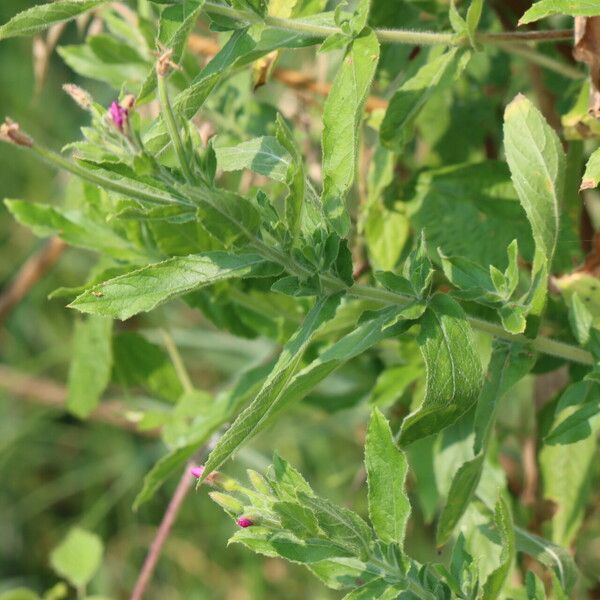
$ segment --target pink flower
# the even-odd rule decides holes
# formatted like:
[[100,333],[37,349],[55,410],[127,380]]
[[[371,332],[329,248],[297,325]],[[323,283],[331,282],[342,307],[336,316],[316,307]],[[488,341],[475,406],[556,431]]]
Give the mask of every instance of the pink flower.
[[203,474],[204,470],[204,466],[195,466],[190,469],[190,472],[192,476],[196,478],[200,478]]
[[237,520],[238,527],[239,526],[243,528],[247,528],[250,527],[254,525],[254,523],[251,519],[244,517],[242,517]]
[[119,131],[123,131],[123,127],[127,119],[128,115],[127,109],[122,106],[117,102],[113,101],[110,106],[110,114],[112,121]]

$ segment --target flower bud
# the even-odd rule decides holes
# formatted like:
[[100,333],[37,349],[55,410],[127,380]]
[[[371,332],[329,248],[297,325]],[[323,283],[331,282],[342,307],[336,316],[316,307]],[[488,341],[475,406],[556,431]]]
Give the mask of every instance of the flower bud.
[[110,106],[109,111],[111,119],[113,123],[119,131],[123,131],[124,126],[127,120],[128,114],[127,109],[122,106],[117,102],[113,101]]
[[89,110],[92,106],[93,102],[92,98],[89,93],[78,86],[73,84],[64,84],[63,89],[79,106],[85,110]]
[[250,527],[254,525],[254,522],[250,519],[246,517],[240,517],[236,522],[238,526],[242,528],[246,528]]
[[198,478],[202,477],[202,476],[204,472],[204,467],[202,466],[195,466],[190,469],[190,473],[193,477]]
[[0,125],[0,140],[2,140],[23,147],[33,147],[33,140],[27,135],[20,130],[20,125],[7,117],[2,125]]
[[238,514],[242,513],[244,509],[244,504],[232,496],[218,492],[210,492],[209,497],[227,511],[231,513]]

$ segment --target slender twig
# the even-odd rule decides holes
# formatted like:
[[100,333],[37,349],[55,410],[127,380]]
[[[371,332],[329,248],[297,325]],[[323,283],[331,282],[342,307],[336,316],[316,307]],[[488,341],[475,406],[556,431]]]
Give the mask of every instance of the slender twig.
[[170,332],[166,330],[162,330],[162,334],[164,343],[170,358],[179,380],[185,392],[188,393],[192,392],[194,389],[191,379],[175,342]]
[[[269,16],[261,17],[255,14],[212,2],[205,2],[203,10],[208,13],[223,16],[249,24],[262,23],[271,28],[284,30],[309,37],[323,39],[337,33],[342,33],[341,29],[336,27],[317,24],[309,20],[299,19],[287,19]],[[381,29],[376,29],[375,32],[380,42],[395,44],[428,45],[445,45],[462,46],[469,45],[469,40],[463,39],[453,33],[443,32]],[[528,42],[554,42],[572,38],[573,30],[558,30],[556,31],[534,31],[491,33],[480,33],[476,35],[476,41],[481,44],[496,45],[507,41]]]
[[0,296],[0,325],[4,322],[6,318],[11,311],[27,294],[31,289],[52,267],[56,263],[66,246],[64,242],[58,238],[52,238],[41,250],[29,258],[22,266],[10,286]]
[[129,600],[141,600],[151,579],[158,560],[165,542],[177,517],[184,500],[192,484],[193,478],[189,470],[194,467],[194,463],[188,463],[166,510],[149,550]]
[[[66,387],[57,383],[53,380],[41,377],[34,377],[18,370],[4,365],[0,365],[0,389],[5,391],[9,394],[43,407],[62,411],[66,411],[66,401],[68,394]],[[88,416],[86,420],[108,424],[132,432],[153,437],[157,436],[157,430],[140,431],[134,422],[123,416],[127,409],[122,402],[109,400],[104,402]]]

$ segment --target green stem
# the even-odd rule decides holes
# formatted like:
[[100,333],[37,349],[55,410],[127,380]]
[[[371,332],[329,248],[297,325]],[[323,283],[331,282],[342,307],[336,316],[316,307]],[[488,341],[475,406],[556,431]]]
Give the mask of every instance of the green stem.
[[162,330],[162,334],[164,343],[179,380],[185,392],[189,394],[194,391],[194,387],[192,383],[180,353],[170,332],[166,330]]
[[[315,38],[324,39],[333,34],[341,33],[341,29],[331,26],[321,25],[302,19],[287,19],[269,16],[261,17],[255,14],[212,2],[205,2],[203,10],[210,14],[223,16],[250,24],[263,23],[271,28],[284,30]],[[469,41],[456,38],[455,33],[445,32],[381,29],[376,29],[375,32],[380,42],[394,44],[425,45],[453,45],[460,46],[469,45]],[[573,30],[558,30],[556,31],[534,31],[495,33],[478,33],[475,38],[478,43],[499,46],[508,41],[514,41],[521,42],[528,41],[540,43],[562,41],[573,37]]]
[[583,72],[572,66],[557,60],[551,57],[541,53],[524,44],[507,42],[500,42],[498,47],[507,52],[521,57],[533,63],[555,72],[567,78],[575,80],[581,80],[585,76]]
[[189,165],[177,123],[169,98],[166,81],[166,77],[157,73],[157,83],[158,93],[162,111],[163,119],[178,159],[182,171],[186,180],[192,184],[196,183],[196,180]]

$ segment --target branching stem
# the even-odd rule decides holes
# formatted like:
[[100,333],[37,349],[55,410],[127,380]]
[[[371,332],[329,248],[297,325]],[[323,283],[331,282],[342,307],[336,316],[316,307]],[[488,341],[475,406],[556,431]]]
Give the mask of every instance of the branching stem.
[[[287,19],[270,16],[261,17],[255,14],[212,2],[205,2],[203,10],[210,14],[222,16],[250,24],[263,23],[269,27],[292,32],[309,37],[324,39],[332,34],[341,33],[339,28],[315,23],[304,19]],[[449,45],[458,46],[469,45],[469,40],[461,39],[453,33],[448,32],[419,31],[392,29],[376,29],[375,33],[381,43],[419,45]],[[538,43],[562,41],[573,38],[573,30],[557,30],[555,31],[535,31],[488,33],[478,33],[475,38],[478,43],[490,45],[500,45],[506,42],[534,42]]]

